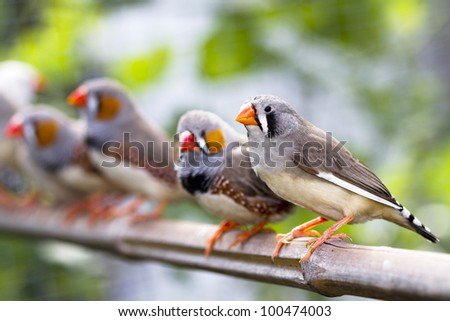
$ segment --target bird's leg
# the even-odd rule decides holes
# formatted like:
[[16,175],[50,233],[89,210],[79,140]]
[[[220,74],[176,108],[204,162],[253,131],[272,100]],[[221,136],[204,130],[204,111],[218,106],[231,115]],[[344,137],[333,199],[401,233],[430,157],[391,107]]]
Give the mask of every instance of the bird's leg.
[[339,228],[348,223],[352,221],[353,216],[345,216],[338,221],[324,232],[322,236],[318,238],[309,241],[306,246],[309,247],[306,253],[301,258],[300,262],[304,262],[308,260],[316,249],[324,243],[331,238],[351,238],[346,234],[342,233],[338,234],[334,234]]
[[140,207],[146,202],[146,198],[142,195],[138,195],[126,206],[119,210],[113,211],[112,210],[108,216],[108,218],[123,216],[131,214],[135,214]]
[[40,204],[41,204],[41,197],[35,188],[32,188],[32,190],[25,193],[25,195],[21,196],[17,204],[18,206],[23,207],[29,207],[36,206]]
[[224,233],[241,225],[241,224],[231,221],[226,220],[221,223],[215,233],[208,239],[205,250],[205,256],[208,256],[212,250],[217,240],[221,238]]
[[135,215],[131,220],[129,225],[133,225],[140,222],[148,220],[153,220],[161,217],[163,212],[167,206],[168,205],[168,201],[166,200],[162,200],[157,203],[157,204],[155,208],[149,212],[141,214]]
[[105,198],[105,194],[101,193],[99,193],[78,202],[69,207],[69,208],[64,219],[64,223],[67,225],[71,224],[76,218],[84,212],[93,209],[93,206],[98,204],[98,202],[99,202]]
[[247,240],[252,236],[260,231],[273,232],[273,230],[269,229],[264,229],[265,225],[267,224],[267,220],[264,220],[249,230],[241,233],[237,236],[235,240],[230,244],[229,248],[231,248]]
[[96,204],[95,208],[91,208],[89,217],[87,222],[88,226],[92,226],[100,220],[110,220],[117,217],[122,216],[129,214],[129,212],[119,211],[115,209],[123,199],[126,196],[122,193],[114,195],[107,195],[109,196],[104,198],[100,204]]
[[0,187],[0,205],[10,207],[14,207],[12,206],[17,205],[17,197],[11,192],[4,188]]
[[314,219],[298,226],[293,229],[289,233],[285,234],[280,234],[276,236],[278,241],[274,251],[272,255],[272,262],[278,256],[280,251],[283,246],[291,241],[296,238],[308,236],[313,236],[317,237],[320,236],[320,233],[312,229],[312,228],[321,224],[328,220],[322,217],[318,217]]

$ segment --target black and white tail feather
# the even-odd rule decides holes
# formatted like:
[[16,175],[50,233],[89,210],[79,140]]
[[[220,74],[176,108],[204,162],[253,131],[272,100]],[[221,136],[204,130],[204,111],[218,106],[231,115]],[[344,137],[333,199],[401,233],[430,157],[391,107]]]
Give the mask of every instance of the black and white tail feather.
[[397,202],[398,206],[402,207],[399,211],[404,218],[408,220],[409,224],[414,230],[425,238],[434,243],[436,243],[440,240],[430,231],[430,229],[423,225],[420,220],[415,217],[408,209],[404,207],[399,203]]
[[[379,203],[384,204],[398,211],[399,217],[385,218],[386,219],[417,232],[425,238],[434,243],[438,242],[439,240],[430,230],[430,229],[423,225],[420,220],[415,217],[409,210],[402,205],[386,190],[389,196],[389,199],[383,198],[374,194],[340,178],[339,178],[331,173],[323,172],[318,172],[317,176],[335,184],[355,193],[375,201]],[[402,218],[400,218],[401,214]]]

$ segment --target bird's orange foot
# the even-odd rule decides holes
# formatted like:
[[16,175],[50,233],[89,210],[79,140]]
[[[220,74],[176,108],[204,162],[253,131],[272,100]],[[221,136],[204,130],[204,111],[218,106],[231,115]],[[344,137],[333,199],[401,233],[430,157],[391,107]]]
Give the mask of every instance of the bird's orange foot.
[[14,199],[16,199],[16,206],[18,206],[24,208],[28,208],[36,206],[40,204],[41,204],[41,200],[40,196],[35,190],[28,192],[23,195],[18,196]]
[[221,223],[219,227],[213,235],[213,236],[208,239],[206,246],[205,252],[205,256],[208,256],[211,252],[217,240],[219,240],[225,232],[226,232],[242,225],[233,221],[225,221]]
[[267,221],[264,221],[256,225],[251,229],[247,231],[240,233],[236,238],[230,245],[229,248],[231,248],[241,243],[246,241],[252,236],[258,233],[259,232],[274,232],[274,230],[268,228],[264,228],[264,227],[267,223]]
[[320,233],[311,229],[314,227],[323,223],[327,221],[327,219],[320,217],[312,220],[298,226],[293,229],[289,233],[285,234],[280,234],[276,236],[277,243],[272,255],[272,262],[278,256],[281,249],[284,245],[289,243],[296,238],[303,237],[316,237],[320,236]]
[[0,189],[0,205],[8,207],[13,207],[17,206],[17,198],[13,193],[8,191],[8,190],[1,188]]
[[90,227],[94,226],[97,222],[102,220],[107,221],[120,216],[123,214],[121,212],[116,210],[116,206],[117,208],[123,200],[124,196],[123,194],[117,194],[115,195],[104,195],[106,196],[97,200],[99,201],[94,201],[91,205],[89,209],[90,214],[87,220],[87,225]]
[[286,234],[278,234],[276,237],[278,242],[272,255],[272,262],[278,256],[281,249],[284,245],[288,244],[293,240],[297,238],[304,237],[320,237],[320,233],[314,230],[302,231],[294,229],[290,232]]
[[72,224],[75,219],[86,212],[90,211],[94,211],[96,205],[100,202],[105,198],[105,195],[101,193],[95,195],[82,200],[70,206],[64,218],[64,222],[66,226]]
[[328,240],[332,238],[351,239],[348,235],[344,233],[334,234],[340,227],[350,222],[354,218],[351,216],[345,216],[340,220],[338,221],[332,226],[325,231],[322,236],[316,239],[310,240],[306,245],[308,249],[304,255],[300,258],[300,264],[308,261],[311,256],[315,250]]
[[308,249],[306,253],[304,254],[300,260],[300,263],[306,262],[317,248],[324,243],[329,239],[335,238],[342,239],[352,240],[350,236],[344,233],[338,233],[340,234],[335,234],[322,241],[321,238],[316,239],[312,239],[307,242],[306,246]]

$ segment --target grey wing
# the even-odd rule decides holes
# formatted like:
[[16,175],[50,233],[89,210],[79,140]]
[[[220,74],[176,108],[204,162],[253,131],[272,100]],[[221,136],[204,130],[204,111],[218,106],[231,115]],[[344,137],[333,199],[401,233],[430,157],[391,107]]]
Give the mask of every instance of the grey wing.
[[[295,140],[291,157],[294,163],[300,168],[310,174],[317,176],[358,194],[397,209],[402,209],[401,205],[396,201],[387,188],[376,175],[356,158],[337,140],[333,137],[327,138],[326,133],[317,128],[311,128],[310,132],[305,133],[301,140]],[[319,144],[306,148],[304,143],[310,141],[319,142]]]
[[138,153],[139,161],[142,162],[147,162],[154,166],[158,165],[159,166],[165,166],[172,167],[173,151],[167,134],[156,124],[151,124],[137,114],[131,128],[124,129],[123,132],[129,131],[130,133],[131,146],[139,146],[138,148],[142,150]]

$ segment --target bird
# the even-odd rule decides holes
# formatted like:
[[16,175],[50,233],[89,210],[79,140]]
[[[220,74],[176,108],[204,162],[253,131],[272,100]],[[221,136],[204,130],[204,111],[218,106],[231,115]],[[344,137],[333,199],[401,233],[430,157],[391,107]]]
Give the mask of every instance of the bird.
[[[14,141],[7,137],[2,136],[0,139],[0,165],[5,166],[11,167],[15,167],[16,163],[16,159],[15,158],[16,152],[15,148],[17,144]],[[21,109],[17,104],[10,100],[7,96],[0,92],[0,132],[3,133],[6,128],[9,119]]]
[[22,61],[12,60],[8,60],[0,62],[0,91],[12,101],[23,108],[28,108],[35,98],[36,93],[42,92],[47,86],[47,82],[45,78],[37,69],[37,68],[30,64]]
[[236,227],[248,224],[255,225],[250,230],[240,233],[230,246],[231,247],[245,241],[257,232],[262,231],[268,222],[280,220],[290,213],[292,207],[290,203],[283,200],[274,194],[263,181],[258,178],[250,166],[248,155],[242,152],[241,147],[246,141],[245,136],[238,133],[227,123],[214,113],[201,110],[191,110],[184,114],[179,120],[177,129],[178,139],[177,175],[184,189],[194,196],[198,203],[206,210],[214,215],[224,219],[217,230],[207,243],[205,254],[209,255],[216,241],[227,231]]
[[125,191],[139,196],[134,203],[127,210],[132,212],[146,199],[154,200],[158,203],[152,211],[144,215],[135,216],[130,223],[134,223],[144,220],[160,217],[170,201],[186,199],[187,195],[181,187],[176,177],[173,160],[173,152],[168,135],[156,124],[144,119],[125,87],[117,81],[109,78],[96,78],[85,81],[70,94],[67,99],[68,103],[80,109],[81,113],[87,124],[87,131],[86,142],[89,154],[100,172],[111,181]]
[[[7,122],[15,112],[30,110],[36,94],[44,90],[46,86],[46,81],[42,74],[32,65],[25,62],[14,60],[5,60],[0,63],[0,132],[3,132]],[[1,182],[0,196],[3,205],[17,205],[17,203],[28,204],[33,200],[33,195],[28,195],[21,198],[21,202],[17,202],[16,195],[10,191],[20,189],[26,185],[23,179],[23,174],[18,166],[16,157],[21,146],[3,135],[0,135],[0,166]]]
[[[110,190],[110,184],[102,178],[97,170],[92,164],[87,153],[87,149],[83,140],[83,133],[77,125],[70,121],[61,113],[46,105],[37,105],[32,111],[16,113],[8,122],[5,129],[5,135],[11,138],[22,139],[24,148],[21,148],[18,158],[21,167],[34,184],[43,198],[50,198],[53,203],[60,204],[76,203],[97,193]],[[78,205],[73,208],[86,208],[93,203],[89,200],[83,207]]]
[[295,228],[287,234],[279,236],[277,245],[272,256],[273,260],[278,254],[283,245],[298,237],[307,236],[320,236],[312,228],[329,220],[336,222],[319,237],[311,240],[307,243],[308,249],[299,262],[306,262],[317,248],[330,238],[350,238],[345,233],[333,234],[343,225],[353,223],[361,223],[374,219],[384,219],[416,232],[433,243],[439,242],[438,238],[426,227],[405,207],[398,202],[378,177],[335,138],[302,117],[282,98],[270,95],[259,95],[244,103],[235,119],[246,127],[249,141],[249,153],[253,153],[259,161],[251,164],[256,173],[270,188],[277,195],[297,205],[316,213],[319,217]]
[[[7,169],[12,169],[17,172],[20,169],[17,165],[18,144],[13,140],[2,135],[0,137],[0,167],[3,172]],[[5,131],[8,121],[14,114],[20,110],[20,107],[12,101],[5,95],[0,92],[0,133],[3,133]],[[15,205],[15,198],[13,194],[7,189],[2,187],[0,190],[0,203],[4,205]],[[5,183],[5,188],[7,185]]]

